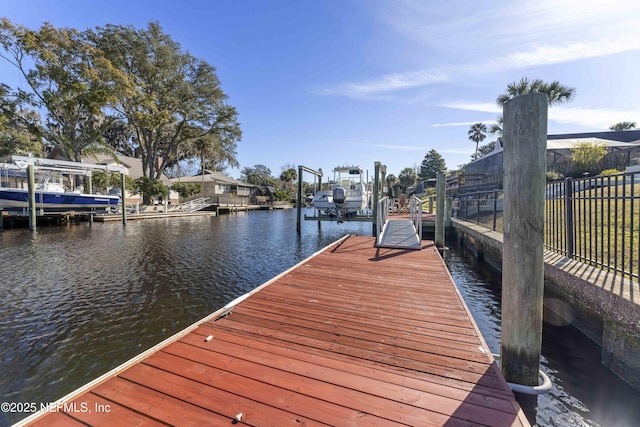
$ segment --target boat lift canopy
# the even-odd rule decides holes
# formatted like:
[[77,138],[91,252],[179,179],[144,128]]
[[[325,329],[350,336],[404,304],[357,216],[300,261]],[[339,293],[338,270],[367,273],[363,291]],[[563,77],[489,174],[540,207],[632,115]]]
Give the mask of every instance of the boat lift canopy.
[[9,163],[7,169],[13,169],[13,165],[17,166],[19,169],[23,169],[30,165],[34,165],[35,168],[40,169],[54,169],[70,173],[81,173],[89,176],[92,170],[100,170],[108,172],[125,173],[125,168],[121,166],[111,165],[103,165],[52,159],[39,158],[26,156],[11,155],[10,160],[13,164]]

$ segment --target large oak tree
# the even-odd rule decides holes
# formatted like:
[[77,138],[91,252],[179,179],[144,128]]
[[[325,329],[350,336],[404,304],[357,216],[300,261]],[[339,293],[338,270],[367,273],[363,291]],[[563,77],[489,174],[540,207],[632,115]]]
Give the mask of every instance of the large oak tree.
[[[142,159],[144,174],[150,178],[159,178],[165,169],[186,157],[200,157],[203,152],[215,153],[215,164],[237,166],[236,147],[241,135],[236,109],[227,103],[228,96],[224,93],[214,67],[182,50],[179,44],[163,31],[158,22],[151,22],[146,29],[137,29],[131,26],[107,25],[89,33],[89,37],[97,48],[101,50],[110,63],[127,76],[132,86],[132,90],[120,91],[113,109],[131,126],[134,135],[129,142]],[[203,143],[209,145],[204,151]]]

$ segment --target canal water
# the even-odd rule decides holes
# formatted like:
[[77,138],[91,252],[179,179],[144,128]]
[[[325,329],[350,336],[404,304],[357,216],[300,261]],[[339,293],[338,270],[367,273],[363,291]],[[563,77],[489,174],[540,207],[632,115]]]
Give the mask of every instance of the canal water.
[[[371,223],[323,223],[319,230],[316,222],[303,222],[301,235],[295,232],[295,209],[211,217],[130,221],[125,228],[119,222],[41,227],[35,234],[23,229],[8,229],[0,233],[0,402],[45,404],[54,401],[209,314],[236,297],[249,291],[346,234],[371,235]],[[599,348],[572,328],[544,325],[543,368],[555,383],[551,394],[537,398],[538,408],[530,414],[533,422],[547,426],[639,426],[640,410],[637,406],[640,395],[599,364]],[[495,353],[499,350],[500,312],[500,276],[463,251],[455,249],[446,253],[445,260],[488,344]],[[0,412],[0,427],[9,426],[29,413]]]

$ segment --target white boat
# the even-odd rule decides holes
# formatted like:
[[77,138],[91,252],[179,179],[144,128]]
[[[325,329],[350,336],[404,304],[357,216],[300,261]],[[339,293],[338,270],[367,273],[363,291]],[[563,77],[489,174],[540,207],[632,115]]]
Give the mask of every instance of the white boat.
[[321,215],[325,215],[336,219],[339,223],[346,219],[354,217],[368,208],[369,192],[365,184],[363,170],[358,166],[343,166],[333,169],[334,175],[334,180],[329,185],[329,190],[316,191],[314,199],[314,205]]

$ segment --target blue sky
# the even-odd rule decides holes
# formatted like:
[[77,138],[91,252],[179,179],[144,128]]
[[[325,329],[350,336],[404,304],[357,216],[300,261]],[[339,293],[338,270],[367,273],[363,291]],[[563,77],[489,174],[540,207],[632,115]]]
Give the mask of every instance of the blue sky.
[[[404,168],[418,166],[431,148],[441,153],[450,169],[467,162],[475,147],[466,134],[473,122],[491,124],[502,111],[494,102],[509,83],[524,77],[558,81],[576,89],[575,101],[550,108],[548,129],[551,134],[607,130],[610,125],[622,121],[640,121],[640,1],[538,0],[499,1],[495,0],[385,0],[273,0],[142,1],[2,0],[2,14],[14,23],[37,29],[44,21],[60,27],[91,28],[109,23],[143,27],[156,20],[184,49],[215,66],[230,103],[238,109],[243,136],[237,147],[241,167],[265,164],[277,177],[285,164],[302,165],[327,172],[342,164],[358,164],[372,173],[375,160],[387,165],[387,171],[396,175]],[[7,62],[0,62],[0,81],[16,86],[20,78]],[[240,169],[227,169],[228,175],[240,177]]]

